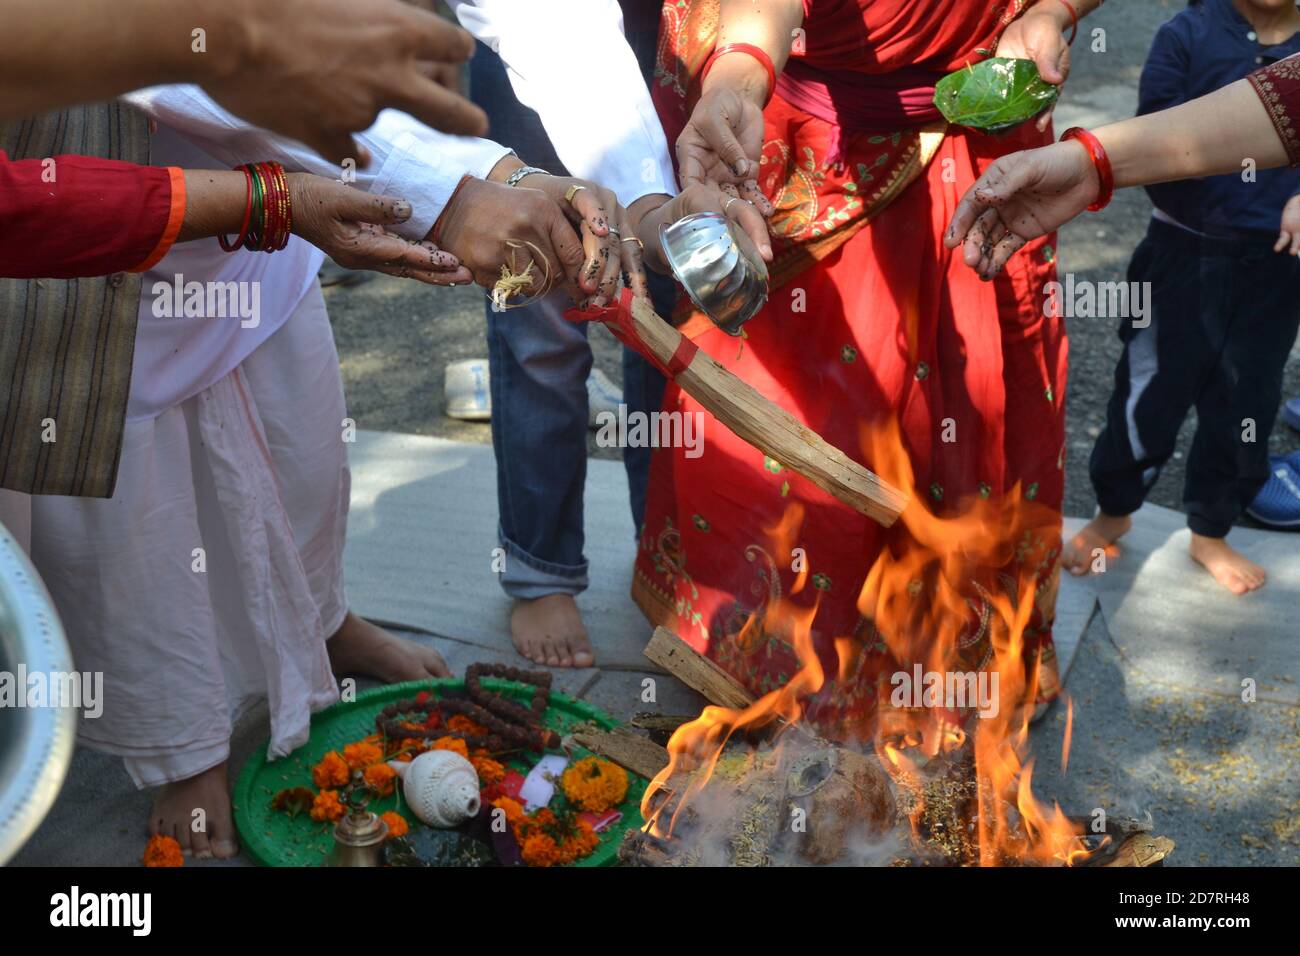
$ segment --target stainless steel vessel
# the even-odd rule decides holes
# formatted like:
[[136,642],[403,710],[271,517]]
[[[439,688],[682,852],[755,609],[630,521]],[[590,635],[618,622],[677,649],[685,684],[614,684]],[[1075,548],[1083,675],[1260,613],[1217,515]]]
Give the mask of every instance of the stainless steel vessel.
[[0,707],[0,866],[10,860],[41,823],[61,788],[73,753],[77,714],[73,707],[26,706],[26,680],[18,684],[19,673],[51,675],[72,673],[73,662],[61,623],[40,577],[12,535],[0,525],[0,674],[6,676],[18,699]]
[[768,275],[766,267],[750,239],[726,217],[717,213],[695,213],[661,228],[661,245],[674,274],[696,306],[729,335],[739,335],[741,326],[759,310],[767,299]]

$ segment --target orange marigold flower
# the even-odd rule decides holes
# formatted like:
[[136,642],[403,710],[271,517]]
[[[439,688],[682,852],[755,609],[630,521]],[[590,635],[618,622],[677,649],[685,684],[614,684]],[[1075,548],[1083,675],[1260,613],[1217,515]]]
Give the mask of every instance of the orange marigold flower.
[[380,818],[388,827],[388,831],[386,839],[391,839],[403,836],[409,832],[409,826],[404,817],[394,811],[388,811],[381,814]]
[[627,792],[628,780],[626,771],[615,763],[595,757],[588,757],[577,761],[568,767],[561,776],[561,787],[569,802],[586,811],[601,813],[623,802]]
[[489,732],[487,728],[463,714],[455,714],[446,721],[446,729],[472,736],[487,736]]
[[509,797],[502,796],[492,801],[492,806],[501,809],[504,813],[507,821],[512,827],[526,819],[526,814],[522,805],[517,801]]
[[184,859],[182,850],[178,842],[172,837],[159,834],[150,838],[143,853],[142,862],[145,867],[183,867]]
[[529,866],[540,867],[549,867],[563,862],[560,849],[552,838],[541,832],[537,832],[525,837],[520,846],[522,860]]
[[313,782],[317,788],[322,789],[338,788],[346,785],[351,777],[347,762],[341,757],[337,751],[330,751],[311,770]]
[[471,762],[477,772],[481,786],[485,787],[499,782],[505,777],[506,769],[500,762],[488,757],[476,756],[471,758]]
[[433,741],[430,749],[435,750],[447,750],[455,752],[468,759],[469,755],[467,746],[464,740],[453,737],[440,737]]
[[343,751],[343,758],[350,770],[364,770],[377,763],[383,762],[383,750],[377,745],[363,741],[359,741],[346,745]]
[[391,795],[394,790],[397,773],[385,763],[378,763],[368,768],[364,774],[365,782],[377,791],[379,795],[385,797]]
[[336,790],[323,790],[314,800],[310,813],[311,819],[320,822],[328,821],[335,822],[344,815],[346,808],[340,801]]

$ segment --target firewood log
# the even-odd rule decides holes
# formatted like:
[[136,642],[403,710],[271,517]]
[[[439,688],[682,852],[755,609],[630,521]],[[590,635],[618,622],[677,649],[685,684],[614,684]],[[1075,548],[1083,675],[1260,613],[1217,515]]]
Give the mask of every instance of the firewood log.
[[[686,368],[674,377],[678,385],[741,439],[807,479],[851,507],[887,527],[893,524],[907,503],[907,495],[849,457],[705,353],[697,351]],[[641,341],[662,364],[668,367],[682,342],[682,333],[658,316],[647,299],[635,298],[631,305],[632,322]]]

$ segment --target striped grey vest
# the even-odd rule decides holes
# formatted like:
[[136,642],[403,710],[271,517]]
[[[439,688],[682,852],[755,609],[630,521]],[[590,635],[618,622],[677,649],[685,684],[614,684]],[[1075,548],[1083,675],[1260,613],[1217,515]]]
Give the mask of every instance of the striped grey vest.
[[[142,276],[120,273],[107,277],[70,280],[0,280],[0,487],[26,493],[111,498],[118,470],[131,375]],[[81,107],[0,126],[0,145],[12,159],[44,158],[60,154],[82,154],[145,164],[149,163],[149,123],[142,114],[120,103]]]

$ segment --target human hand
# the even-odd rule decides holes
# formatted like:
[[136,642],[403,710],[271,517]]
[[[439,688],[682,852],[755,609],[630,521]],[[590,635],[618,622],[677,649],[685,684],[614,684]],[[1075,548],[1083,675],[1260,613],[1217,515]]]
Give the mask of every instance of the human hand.
[[997,159],[961,198],[944,237],[944,245],[951,250],[962,244],[964,262],[987,281],[1002,269],[1009,257],[1027,242],[1050,232],[1086,209],[1098,196],[1101,182],[1086,147],[1072,139],[1041,148],[1017,152]]
[[369,158],[354,142],[350,134],[370,127],[381,108],[394,107],[435,128],[452,134],[483,135],[487,130],[486,114],[468,100],[430,78],[430,64],[461,64],[474,53],[474,41],[468,32],[431,13],[395,0],[279,0],[249,4],[243,21],[249,43],[246,60],[202,85],[213,99],[248,121],[304,142],[334,163],[353,157],[363,167]]
[[1275,252],[1286,252],[1290,255],[1300,255],[1300,195],[1295,195],[1290,198],[1283,208],[1281,217],[1279,237],[1274,247]]
[[350,269],[365,269],[436,285],[452,285],[471,282],[471,273],[453,256],[429,242],[413,242],[385,231],[383,226],[403,222],[411,216],[410,203],[391,197],[373,195],[332,180],[304,173],[286,174],[289,189],[294,233],[326,252],[341,266]]
[[626,275],[629,286],[638,297],[648,295],[640,245],[631,239],[635,234],[630,214],[619,202],[614,192],[592,181],[543,173],[533,173],[521,178],[515,188],[541,191],[555,204],[580,232],[584,258],[577,276],[578,289],[596,306],[607,305],[617,297],[621,277]]
[[750,202],[766,217],[775,210],[758,187],[757,176],[763,143],[764,125],[761,101],[737,91],[725,81],[724,65],[729,68],[751,58],[734,55],[720,59],[710,78],[710,88],[702,94],[675,145],[682,187],[709,183]]
[[[1059,86],[1065,82],[1069,71],[1069,48],[1064,31],[1071,27],[1072,18],[1067,7],[1059,0],[1047,0],[1038,4],[1008,25],[1000,38],[995,56],[1033,60],[1044,82]],[[1053,110],[1049,108],[1037,117],[1035,124],[1039,131],[1047,130]]]
[[558,287],[564,289],[575,302],[583,300],[578,281],[584,258],[583,246],[562,209],[541,190],[511,187],[481,179],[467,178],[454,194],[432,230],[429,238],[459,259],[479,285],[490,289],[501,279],[503,265],[515,276],[527,275],[530,280],[521,286],[535,296]]
[[637,223],[637,235],[643,245],[646,263],[657,272],[668,274],[671,269],[664,255],[660,235],[661,226],[669,225],[690,214],[704,212],[714,212],[722,214],[741,227],[737,240],[746,254],[771,262],[772,256],[765,221],[754,205],[741,198],[729,196],[714,187],[700,184],[687,187],[679,194],[645,214]]

